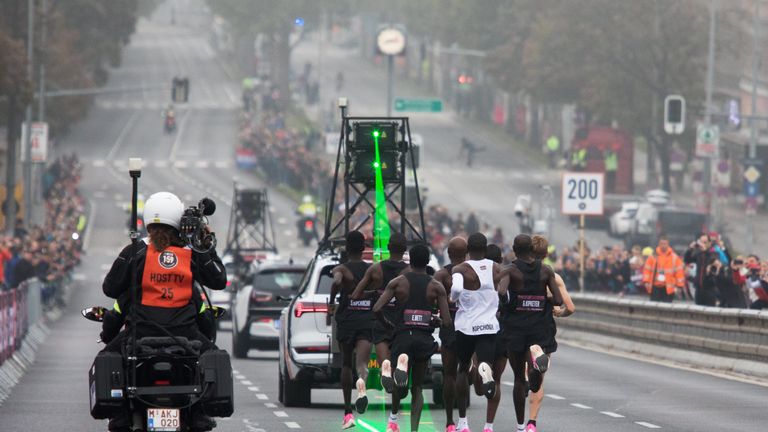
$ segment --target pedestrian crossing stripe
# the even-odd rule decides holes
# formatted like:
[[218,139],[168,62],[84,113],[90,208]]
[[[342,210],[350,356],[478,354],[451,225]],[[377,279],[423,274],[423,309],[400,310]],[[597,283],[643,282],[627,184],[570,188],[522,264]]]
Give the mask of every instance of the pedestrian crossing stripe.
[[[159,101],[151,102],[143,101],[103,100],[99,100],[95,103],[98,108],[110,110],[150,110],[159,111],[165,109],[168,104]],[[179,108],[196,110],[213,109],[235,110],[241,107],[240,103],[231,100],[217,101],[208,100],[179,105]]]

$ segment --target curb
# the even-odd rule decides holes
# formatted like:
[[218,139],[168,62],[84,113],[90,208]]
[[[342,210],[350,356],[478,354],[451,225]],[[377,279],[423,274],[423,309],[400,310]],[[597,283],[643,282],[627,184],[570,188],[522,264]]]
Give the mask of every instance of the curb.
[[567,345],[594,351],[601,351],[634,359],[718,376],[750,382],[759,385],[768,386],[768,370],[762,362],[715,355],[641,342],[632,341],[596,333],[559,327],[558,332],[558,339],[563,341]]

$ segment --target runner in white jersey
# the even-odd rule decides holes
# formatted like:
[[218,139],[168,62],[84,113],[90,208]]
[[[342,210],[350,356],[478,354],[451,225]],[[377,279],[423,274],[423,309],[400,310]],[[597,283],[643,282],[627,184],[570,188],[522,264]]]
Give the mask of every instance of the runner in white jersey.
[[470,432],[466,416],[469,394],[468,371],[472,362],[472,356],[476,355],[479,363],[478,370],[483,382],[483,392],[488,399],[492,399],[495,393],[497,383],[493,380],[491,364],[494,362],[496,334],[500,328],[496,315],[499,304],[496,284],[500,271],[499,265],[486,258],[487,239],[482,233],[474,233],[467,239],[469,259],[453,268],[451,296],[451,300],[458,304],[455,321],[457,354],[459,362],[457,381],[457,389],[459,416],[457,427],[458,432]]

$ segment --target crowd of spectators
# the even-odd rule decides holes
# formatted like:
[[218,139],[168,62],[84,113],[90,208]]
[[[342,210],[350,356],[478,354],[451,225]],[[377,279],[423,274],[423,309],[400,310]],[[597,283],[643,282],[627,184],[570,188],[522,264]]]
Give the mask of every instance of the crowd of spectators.
[[323,154],[324,149],[319,148],[319,136],[311,130],[300,131],[287,126],[284,112],[274,110],[266,110],[257,115],[248,111],[244,111],[241,118],[240,141],[242,147],[254,153],[257,165],[264,174],[266,180],[275,185],[283,184],[297,191],[314,194],[322,193],[329,188],[334,172]]
[[0,288],[5,289],[16,289],[22,282],[36,277],[43,285],[42,293],[44,302],[50,304],[58,299],[59,288],[67,280],[72,269],[80,262],[81,244],[79,237],[85,225],[85,201],[78,191],[81,167],[75,155],[58,158],[48,169],[43,180],[46,215],[44,225],[25,228],[24,219],[17,219],[13,235],[0,235]]

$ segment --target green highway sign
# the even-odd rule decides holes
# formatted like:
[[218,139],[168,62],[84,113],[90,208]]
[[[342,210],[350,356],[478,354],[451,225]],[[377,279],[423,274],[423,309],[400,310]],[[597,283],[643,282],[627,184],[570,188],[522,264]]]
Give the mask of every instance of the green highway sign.
[[402,111],[421,112],[442,112],[442,101],[439,99],[408,99],[396,98],[394,102],[394,107],[395,111],[404,112]]

